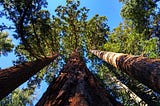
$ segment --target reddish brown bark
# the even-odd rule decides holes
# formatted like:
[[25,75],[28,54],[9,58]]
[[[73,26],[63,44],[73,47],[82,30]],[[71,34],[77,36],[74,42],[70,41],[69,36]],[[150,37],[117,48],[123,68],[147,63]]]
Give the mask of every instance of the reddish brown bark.
[[92,53],[105,61],[110,64],[117,68],[118,68],[128,74],[128,75],[133,77],[142,83],[146,85],[150,88],[160,93],[160,59],[150,59],[145,57],[139,56],[128,55],[126,54],[120,53],[108,52],[96,50],[91,50],[91,54]]
[[60,75],[59,76],[56,80],[56,81],[51,83],[47,90],[39,101],[36,106],[116,106],[121,105],[113,99],[110,95],[106,93],[105,89],[102,87],[98,81],[94,76],[87,68],[85,65],[80,59],[77,53],[75,52],[73,52],[67,63],[61,71]]
[[47,57],[43,59],[39,59],[33,62],[28,62],[18,65],[11,67],[6,69],[0,70],[0,100],[6,96],[19,86],[26,81],[32,76],[36,74],[36,73],[47,65],[55,59],[58,55],[59,54],[56,54],[51,57]]

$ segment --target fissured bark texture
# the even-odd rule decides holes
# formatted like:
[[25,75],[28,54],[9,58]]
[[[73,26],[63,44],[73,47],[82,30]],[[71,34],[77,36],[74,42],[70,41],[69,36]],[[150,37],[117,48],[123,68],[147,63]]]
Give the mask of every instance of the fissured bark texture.
[[73,52],[69,59],[67,63],[61,71],[60,75],[59,76],[55,81],[51,83],[47,90],[39,101],[36,106],[120,106],[120,104],[113,99],[110,95],[106,93],[105,89],[102,87],[98,81],[94,76],[87,68],[83,62],[81,60],[77,52]]
[[55,54],[55,55],[51,57],[47,57],[42,59],[39,59],[33,62],[28,62],[18,65],[8,68],[0,70],[0,100],[6,96],[19,86],[29,79],[31,77],[34,75],[40,70],[50,63],[57,57],[58,57],[58,54]]
[[121,53],[108,52],[96,50],[91,50],[90,52],[102,59],[108,63],[112,65],[117,68],[118,68],[122,71],[126,73],[130,76],[136,79],[140,82],[144,84],[155,91],[159,93],[160,93],[160,59],[151,59],[146,57],[130,55],[125,54]]

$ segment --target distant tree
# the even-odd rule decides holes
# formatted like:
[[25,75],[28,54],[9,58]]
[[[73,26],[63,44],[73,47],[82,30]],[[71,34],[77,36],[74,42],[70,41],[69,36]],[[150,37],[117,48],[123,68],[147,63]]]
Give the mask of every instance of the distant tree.
[[140,33],[145,33],[146,40],[147,39],[149,39],[151,37],[152,33],[151,29],[153,28],[154,17],[158,14],[156,12],[157,8],[157,4],[156,3],[160,0],[120,0],[123,4],[123,6],[121,12],[121,16],[126,20],[132,21],[131,22],[131,26],[133,26],[139,34]]
[[108,35],[108,40],[104,45],[103,49],[107,51],[118,52],[126,53],[130,54],[139,55],[150,57],[150,58],[157,57],[159,56],[159,52],[157,43],[158,39],[154,37],[147,40],[144,33],[140,34],[136,32],[134,28],[130,27],[128,24],[128,22],[124,22],[122,25],[122,23],[117,27],[110,33]]

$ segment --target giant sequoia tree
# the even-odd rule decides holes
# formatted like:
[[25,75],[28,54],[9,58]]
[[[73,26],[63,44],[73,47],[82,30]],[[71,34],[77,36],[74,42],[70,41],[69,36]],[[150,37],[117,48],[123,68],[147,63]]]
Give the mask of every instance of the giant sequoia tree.
[[[16,48],[16,55],[20,58],[15,62],[21,64],[11,68],[18,70],[18,74],[11,74],[5,77],[0,76],[0,79],[5,79],[6,83],[11,78],[15,79],[15,75],[19,78],[15,83],[16,87],[20,85],[20,79],[23,79],[22,83],[23,82],[33,75],[37,76],[30,78],[28,84],[28,88],[32,88],[36,83],[41,81],[46,76],[47,82],[51,82],[47,90],[37,104],[38,105],[84,105],[86,106],[91,105],[95,106],[100,105],[100,106],[113,105],[121,105],[116,101],[115,96],[117,96],[109,92],[106,92],[104,87],[98,78],[89,71],[83,62],[89,58],[93,60],[97,59],[89,55],[89,49],[100,49],[104,47],[104,49],[109,49],[107,45],[117,43],[117,46],[121,46],[122,48],[118,49],[123,51],[125,47],[122,42],[121,37],[115,37],[115,39],[111,39],[106,43],[106,34],[108,34],[109,29],[106,22],[107,20],[105,16],[99,16],[98,14],[89,19],[86,14],[90,11],[85,7],[80,7],[80,2],[76,1],[66,0],[66,6],[58,6],[55,11],[56,15],[51,18],[49,11],[41,9],[46,6],[46,1],[42,0],[30,0],[26,1],[24,0],[20,1],[14,0],[4,0],[0,2],[4,9],[5,15],[9,19],[14,23],[15,29],[16,34],[13,36],[17,39],[20,39],[20,44]],[[53,64],[47,65],[51,62],[53,62],[53,58],[48,61],[47,57],[52,55],[54,51],[61,54],[59,60],[55,60],[59,64]],[[25,61],[34,61],[39,62],[30,67],[25,67],[25,64],[30,64],[30,62]],[[120,36],[122,35],[124,42],[127,38],[126,35],[122,33],[123,31],[123,27],[119,35]],[[48,65],[45,71],[45,75],[41,70],[38,74],[34,74],[39,71],[39,70]],[[63,60],[66,64],[60,72],[60,67]],[[134,39],[129,39],[133,41],[137,38],[142,38],[136,36]],[[26,74],[28,75],[23,78],[22,73]],[[1,73],[5,72],[9,69],[4,69]],[[39,75],[44,77],[36,79]],[[57,74],[53,74],[55,70],[57,70]],[[132,34],[128,37],[132,37],[135,36],[131,33]],[[111,50],[115,46],[111,45]],[[137,51],[139,55],[141,51]],[[42,65],[35,66],[40,63]],[[18,66],[22,66],[22,68],[18,68]],[[32,72],[31,68],[35,68]],[[142,41],[141,45],[145,44]],[[126,52],[130,54],[130,51]],[[26,62],[23,65],[22,62]],[[93,64],[97,64],[94,61]],[[12,87],[7,87],[8,89]],[[113,42],[109,41],[113,40]],[[30,68],[28,72],[28,68]],[[57,76],[57,78],[53,77]]]
[[[89,10],[87,8],[83,7],[84,8],[79,8],[80,3],[79,1],[75,2],[69,1],[66,2],[66,6],[60,6],[56,8],[57,16],[54,16],[52,20],[50,19],[50,15],[48,11],[44,10],[41,10],[40,5],[43,5],[42,1],[31,1],[34,3],[31,3],[23,1],[19,3],[16,1],[3,1],[1,2],[4,7],[4,11],[7,13],[7,17],[13,21],[16,27],[15,26],[17,35],[14,35],[15,38],[20,38],[20,43],[16,48],[16,54],[21,57],[18,59],[24,61],[29,60],[42,59],[52,54],[53,50],[61,53],[65,53],[64,55],[65,59],[74,49],[78,48],[81,50],[85,49],[87,50],[92,47],[96,47],[97,48],[101,46],[103,42],[105,42],[104,36],[108,30],[108,27],[106,23],[106,17],[102,17],[98,15],[96,15],[92,18],[88,20],[87,19],[87,14]],[[83,55],[84,51],[81,51],[81,55]],[[11,74],[11,78],[15,75]],[[38,71],[39,68],[35,69]]]
[[78,52],[76,51],[74,51],[69,58],[66,64],[62,70],[59,76],[56,80],[51,83],[47,90],[44,94],[40,100],[37,104],[37,106],[45,106],[43,105],[52,106],[64,106],[68,105],[73,106],[115,106],[120,105],[119,103],[115,101],[113,97],[110,96],[112,95],[107,94],[105,90],[101,84],[100,84],[96,78],[87,68],[83,62],[80,58]]
[[118,68],[128,74],[128,75],[137,79],[141,82],[145,84],[153,89],[158,92],[160,92],[160,78],[159,74],[160,66],[160,59],[150,59],[145,57],[139,56],[134,56],[121,53],[108,52],[95,50],[91,50],[91,54],[92,53],[100,58],[104,60],[115,67]]
[[12,91],[19,86],[29,79],[31,77],[34,75],[40,70],[46,66],[54,60],[58,55],[59,54],[57,54],[53,55],[53,56],[40,59],[37,60],[33,62],[27,62],[20,64],[22,65],[18,65],[5,69],[1,70],[0,73],[0,94],[1,92],[0,99],[1,99],[6,96]]

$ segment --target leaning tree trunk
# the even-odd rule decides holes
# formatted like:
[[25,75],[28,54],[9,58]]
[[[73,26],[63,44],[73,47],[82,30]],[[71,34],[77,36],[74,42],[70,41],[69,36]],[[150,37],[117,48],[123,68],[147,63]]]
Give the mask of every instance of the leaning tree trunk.
[[130,76],[134,77],[136,79],[140,82],[146,85],[152,89],[160,93],[160,59],[150,59],[145,57],[139,56],[128,55],[126,54],[120,53],[108,52],[96,50],[90,50],[90,52],[102,59],[108,63],[112,65],[117,68],[118,68],[126,73]]
[[1,70],[0,71],[0,100],[6,96],[19,86],[26,81],[32,76],[36,74],[36,73],[47,65],[51,62],[57,57],[58,57],[58,54],[55,54],[55,55],[41,59],[39,59],[33,62],[28,62],[8,68]]
[[[129,96],[129,100],[131,100],[140,105],[140,106],[144,106],[148,104],[144,102],[146,101],[144,101],[137,95],[124,84],[114,76],[109,75],[111,74],[106,74],[106,79],[110,81],[110,83],[111,83],[115,84],[113,86],[117,87],[118,86],[124,90],[122,91],[121,89],[120,92],[124,92],[126,96],[127,94]],[[118,91],[116,88],[115,91]]]
[[107,94],[105,90],[94,76],[87,68],[83,62],[81,61],[77,52],[73,52],[67,63],[61,71],[60,75],[59,76],[55,81],[51,83],[47,90],[39,101],[36,106],[114,106],[121,105],[113,99],[109,94]]

